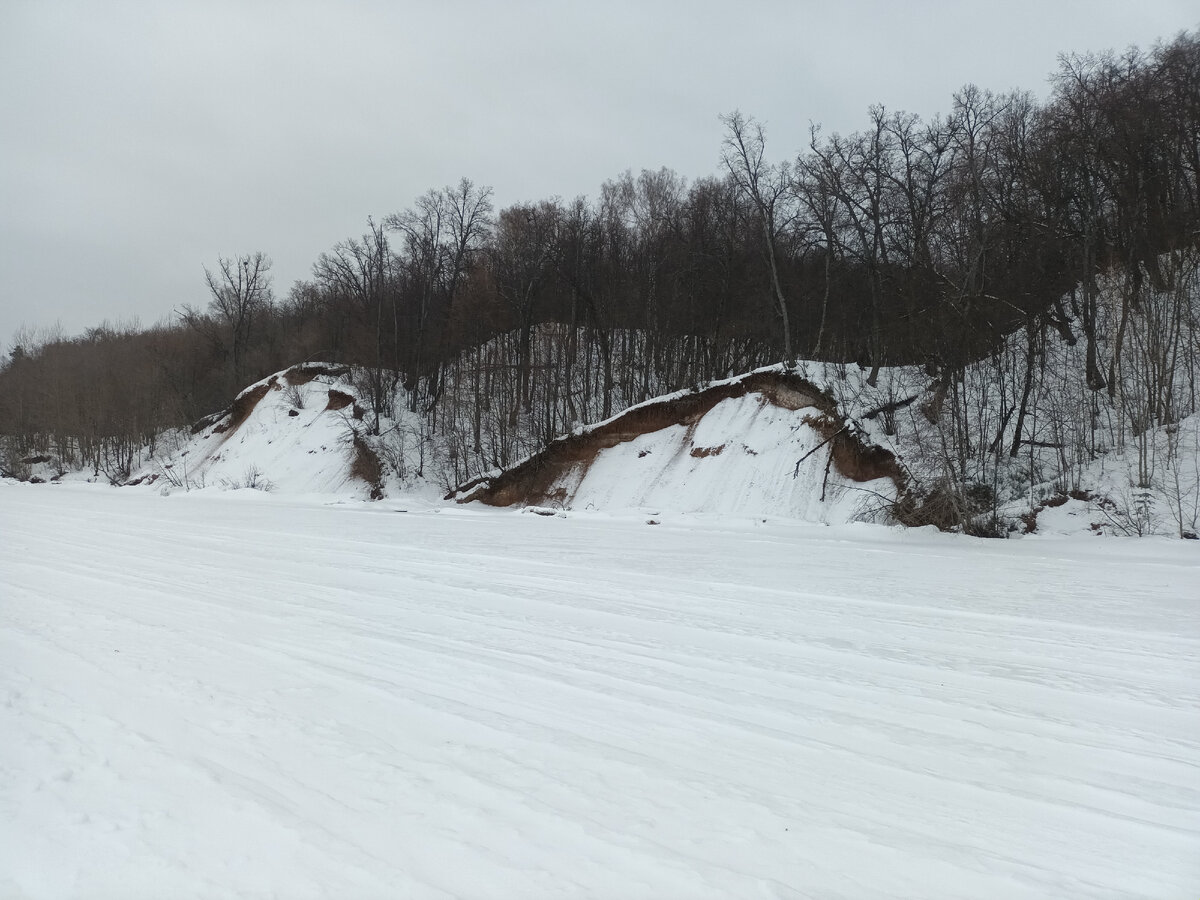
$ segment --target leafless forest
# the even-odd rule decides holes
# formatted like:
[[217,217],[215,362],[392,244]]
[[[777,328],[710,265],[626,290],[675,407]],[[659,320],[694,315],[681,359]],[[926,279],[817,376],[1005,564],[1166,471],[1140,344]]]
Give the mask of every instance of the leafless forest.
[[1200,346],[1200,36],[1188,32],[1148,50],[1063,58],[1044,104],[1027,93],[996,94],[970,85],[954,93],[951,113],[935,119],[873,107],[862,130],[849,136],[815,131],[804,149],[776,147],[752,115],[726,114],[719,172],[690,183],[670,169],[621,174],[602,185],[596,198],[550,198],[495,210],[490,189],[467,180],[433,191],[322,253],[309,277],[284,291],[272,283],[270,258],[254,249],[208,263],[209,304],[152,327],[101,324],[76,337],[44,330],[16,335],[0,370],[0,468],[19,477],[27,459],[44,454],[122,482],[167,434],[224,407],[243,385],[302,360],[350,363],[370,408],[362,429],[377,438],[403,415],[416,454],[396,452],[393,464],[407,477],[425,466],[424,447],[439,448],[439,477],[449,483],[506,464],[580,423],[599,420],[647,397],[781,361],[812,360],[859,369],[873,388],[895,367],[913,367],[934,403],[922,403],[940,461],[936,482],[965,497],[1006,477],[1017,459],[1068,486],[1081,462],[1196,413]]

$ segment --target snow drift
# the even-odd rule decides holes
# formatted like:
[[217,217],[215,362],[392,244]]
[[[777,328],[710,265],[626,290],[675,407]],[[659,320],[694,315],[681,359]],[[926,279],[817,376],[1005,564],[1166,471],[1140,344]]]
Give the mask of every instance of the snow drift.
[[469,482],[448,496],[461,502],[478,501],[497,506],[517,505],[613,509],[652,507],[677,511],[759,516],[767,515],[826,522],[859,519],[892,505],[902,486],[901,473],[892,452],[864,440],[856,427],[840,416],[831,397],[813,382],[778,367],[715,383],[697,391],[677,393],[643,403],[598,424],[567,435],[513,467]]

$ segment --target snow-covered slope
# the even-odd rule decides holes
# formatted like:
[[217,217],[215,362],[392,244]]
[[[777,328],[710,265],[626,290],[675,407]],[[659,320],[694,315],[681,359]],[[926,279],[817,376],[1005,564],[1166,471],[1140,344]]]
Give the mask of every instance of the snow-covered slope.
[[176,451],[155,461],[132,480],[137,484],[152,484],[159,489],[216,487],[233,488],[246,487],[292,494],[328,494],[367,499],[376,485],[354,473],[359,451],[354,439],[363,412],[346,367],[314,363],[295,366],[245,388],[227,409],[202,421]]
[[480,500],[495,505],[530,504],[563,508],[614,510],[630,508],[747,516],[778,516],[814,522],[843,522],[874,516],[897,496],[896,469],[890,453],[860,442],[848,422],[835,417],[831,400],[822,389],[777,367],[712,384],[701,390],[654,399],[551,444],[546,450],[504,472],[463,487],[456,495],[460,501]]
[[[996,514],[1014,533],[1124,535],[1166,534],[1184,536],[1200,534],[1200,414],[1138,433],[1111,413],[1096,418],[1098,427],[1090,432],[1071,392],[1058,383],[1040,399],[1048,408],[1031,417],[1019,455],[1009,456],[1012,434],[1000,425],[1013,420],[1011,397],[1006,408],[986,361],[968,367],[956,389],[969,398],[970,416],[949,412],[956,402],[939,396],[938,383],[916,367],[883,368],[873,387],[859,367],[809,361],[797,363],[796,372],[823,387],[835,401],[838,414],[852,420],[868,441],[887,448],[900,460],[910,489],[922,490],[944,479],[949,468],[966,467],[959,475],[960,487],[977,486],[994,493],[996,504],[982,503],[981,518]],[[965,458],[951,457],[954,428],[967,429],[974,451]],[[1099,409],[1108,401],[1106,392],[1087,392]],[[1002,452],[994,456],[989,446],[998,440]],[[1055,345],[1060,353],[1076,351]]]
[[1113,450],[1082,466],[1077,477],[1079,488],[1065,494],[1057,484],[1037,485],[1032,505],[1029,500],[1012,502],[1006,511],[1010,516],[1023,517],[1028,528],[1038,533],[1067,534],[1082,532],[1124,536],[1162,534],[1183,535],[1195,540],[1200,531],[1200,415],[1193,415],[1174,424],[1151,430],[1124,448]]
[[159,495],[83,485],[0,486],[0,896],[16,898],[696,898],[954,898],[958,900],[1194,898],[1200,885],[1200,557],[1182,541],[991,541],[859,525],[824,528],[664,515],[660,526],[598,513],[543,518],[472,506],[402,514],[398,503],[324,505],[255,492]]
[[[607,509],[646,507],[721,514],[786,516],[812,521],[848,519],[861,497],[846,494],[847,481],[837,473],[832,473],[828,502],[820,502],[823,468],[827,457],[815,454],[801,465],[801,471],[793,478],[798,459],[825,438],[804,420],[807,412],[783,409],[754,397],[724,399],[692,426],[672,425],[599,452],[590,465],[576,465],[555,483],[569,506]],[[816,409],[809,409],[808,416],[820,415]]]

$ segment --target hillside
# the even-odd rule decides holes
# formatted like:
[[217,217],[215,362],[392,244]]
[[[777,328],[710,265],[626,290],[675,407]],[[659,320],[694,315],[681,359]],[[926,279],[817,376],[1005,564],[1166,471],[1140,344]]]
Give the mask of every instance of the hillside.
[[[1196,534],[1200,516],[1200,415],[1141,433],[1066,431],[1081,424],[1061,403],[1079,390],[1071,381],[1074,367],[1060,361],[1043,375],[1044,387],[1030,402],[1037,415],[1018,455],[987,447],[988,434],[1009,441],[1011,408],[990,364],[971,365],[951,387],[914,367],[881,368],[873,385],[865,369],[803,360],[790,367],[773,366],[646,400],[594,424],[580,425],[543,443],[524,416],[503,433],[509,447],[534,449],[510,464],[483,469],[486,453],[472,453],[462,444],[462,410],[469,409],[453,380],[447,387],[442,428],[409,409],[411,397],[397,384],[375,431],[363,393],[371,373],[330,363],[306,363],[288,368],[244,388],[228,406],[182,432],[166,433],[140,452],[145,461],[124,483],[161,492],[241,488],[348,500],[403,496],[543,509],[777,517],[828,524],[858,520],[924,525],[987,535],[1038,533]],[[27,467],[35,480],[112,480],[97,471],[71,469],[47,455]],[[540,330],[538,347],[552,347],[562,334]],[[973,458],[951,454],[956,443],[976,448]],[[968,423],[953,412],[964,404],[975,411]]]
[[778,516],[814,522],[849,521],[883,513],[894,504],[903,481],[892,453],[860,440],[848,421],[839,416],[827,390],[777,366],[687,392],[680,392],[639,404],[603,422],[559,438],[542,451],[508,469],[468,483],[450,495],[460,502],[478,501],[497,506],[526,505],[605,510],[636,508],[746,516]]
[[209,488],[248,488],[292,494],[326,494],[366,499],[380,492],[378,461],[356,439],[355,423],[361,421],[364,413],[348,377],[349,367],[317,363],[297,365],[254,384],[239,393],[229,407],[196,423],[187,438],[172,452],[161,455],[131,479],[129,485],[155,486],[163,491]]
[[[521,463],[469,482],[448,495],[461,502],[600,510],[655,509],[673,512],[782,517],[815,522],[847,521],[875,515],[895,501],[901,480],[892,453],[858,439],[847,421],[840,418],[826,390],[776,366],[691,391],[677,392],[633,407],[601,423],[577,429]],[[175,448],[153,459],[128,484],[162,491],[250,488],[289,495],[314,494],[353,500],[431,490],[428,478],[398,478],[400,470],[416,471],[415,460],[396,460],[388,453],[401,426],[386,418],[382,435],[370,435],[349,367],[306,363],[277,373],[244,389],[227,408],[196,423]],[[430,448],[431,457],[444,458],[446,448]]]

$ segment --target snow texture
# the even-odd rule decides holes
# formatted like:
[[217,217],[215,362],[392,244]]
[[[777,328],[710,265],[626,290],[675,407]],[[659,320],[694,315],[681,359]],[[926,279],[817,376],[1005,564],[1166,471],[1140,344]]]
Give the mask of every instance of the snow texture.
[[[365,499],[370,493],[370,485],[352,477],[354,420],[353,409],[358,396],[347,379],[322,374],[305,384],[290,385],[282,372],[246,388],[238,399],[253,395],[256,389],[267,389],[242,422],[230,427],[230,416],[221,417],[186,442],[175,452],[138,474],[160,490],[230,489],[249,488],[293,494],[322,494]],[[337,409],[330,399],[340,394],[351,403]],[[317,369],[333,367],[318,363]]]
[[986,542],[933,532],[661,514],[651,528],[642,517],[576,513],[546,517],[470,507],[422,508],[395,500],[322,504],[253,491],[156,493],[89,486],[0,484],[0,897],[348,897],[1193,898],[1200,892],[1200,563],[1192,541],[1055,539]]
[[771,404],[758,393],[721,400],[693,426],[671,425],[600,451],[590,465],[575,465],[551,488],[563,491],[565,506],[615,511],[634,508],[751,516],[780,516],[812,522],[847,522],[866,515],[895,498],[895,486],[886,478],[858,485],[827,466],[829,450],[819,450],[826,437],[808,422],[823,416],[817,408],[792,410]]

